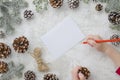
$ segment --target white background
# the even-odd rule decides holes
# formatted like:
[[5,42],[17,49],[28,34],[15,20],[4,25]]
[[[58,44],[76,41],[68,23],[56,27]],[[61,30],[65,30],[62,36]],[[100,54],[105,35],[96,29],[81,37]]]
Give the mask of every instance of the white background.
[[[23,19],[23,23],[19,26],[16,26],[16,30],[15,34],[11,35],[6,37],[8,38],[2,39],[0,41],[5,43],[9,45],[12,49],[12,53],[9,58],[3,60],[7,62],[13,60],[16,64],[21,63],[25,65],[25,68],[23,72],[28,71],[26,70],[31,70],[35,72],[37,76],[37,80],[43,79],[42,78],[45,73],[42,73],[37,70],[37,65],[34,60],[29,53],[29,52],[32,53],[34,48],[36,47],[40,47],[42,51],[43,54],[42,57],[46,63],[48,63],[49,68],[50,66],[50,72],[56,73],[60,79],[61,80],[66,80],[70,78],[71,74],[70,72],[74,65],[80,65],[88,67],[88,68],[91,72],[91,78],[90,76],[89,80],[119,80],[120,78],[120,77],[115,74],[116,67],[115,66],[111,60],[105,55],[99,52],[87,45],[84,45],[78,44],[66,53],[67,54],[63,56],[57,60],[53,62],[48,62],[52,60],[50,57],[50,55],[46,47],[39,38],[50,30],[57,24],[61,22],[66,16],[71,16],[76,22],[79,26],[82,31],[85,35],[92,34],[97,34],[101,35],[104,39],[109,39],[110,36],[115,33],[120,33],[120,32],[113,30],[109,29],[108,14],[103,11],[99,12],[96,11],[95,8],[96,3],[91,2],[90,4],[86,4],[81,1],[80,0],[80,5],[78,9],[72,10],[68,7],[67,0],[64,0],[64,3],[62,7],[58,9],[53,9],[49,4],[49,6],[48,10],[43,12],[44,13],[37,13],[33,4],[32,5],[32,0],[27,0],[29,3],[30,4],[28,8],[34,12],[34,19],[30,20],[28,20],[24,19],[23,16],[24,9],[21,13],[21,15]],[[26,36],[30,42],[29,51],[24,54],[19,54],[15,52],[14,51],[12,45],[13,40],[17,37],[22,36],[22,35]],[[24,76],[20,79],[15,78],[11,80],[24,80]],[[105,8],[105,3],[104,6]]]

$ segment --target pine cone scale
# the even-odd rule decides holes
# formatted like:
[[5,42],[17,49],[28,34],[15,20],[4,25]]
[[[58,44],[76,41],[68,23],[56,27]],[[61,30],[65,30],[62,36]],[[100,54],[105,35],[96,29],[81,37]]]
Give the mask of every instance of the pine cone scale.
[[[120,37],[119,35],[115,34],[111,36],[110,39],[119,39]],[[118,46],[120,45],[120,41],[118,42],[112,42],[113,45]]]
[[113,24],[113,25],[117,25],[120,24],[120,13],[114,12],[110,12],[110,15],[109,13],[108,18],[109,22]]
[[36,78],[36,76],[34,72],[32,71],[28,71],[24,73],[25,79],[26,80],[35,80]]
[[43,80],[59,80],[55,74],[47,73],[49,74],[45,74],[43,78]]
[[68,0],[69,7],[72,9],[79,7],[79,0]]
[[81,72],[86,78],[87,79],[88,79],[90,75],[90,71],[85,67],[82,67],[78,72],[78,73]]
[[11,50],[10,47],[3,43],[0,43],[0,58],[6,58],[11,54]]
[[19,53],[25,53],[25,51],[27,51],[29,44],[29,42],[26,37],[22,36],[23,37],[16,38],[13,43],[14,50],[18,52]]
[[0,61],[0,73],[6,73],[8,70],[8,64],[2,61]]
[[63,2],[63,0],[48,0],[50,1],[50,5],[54,8],[58,8],[62,6]]

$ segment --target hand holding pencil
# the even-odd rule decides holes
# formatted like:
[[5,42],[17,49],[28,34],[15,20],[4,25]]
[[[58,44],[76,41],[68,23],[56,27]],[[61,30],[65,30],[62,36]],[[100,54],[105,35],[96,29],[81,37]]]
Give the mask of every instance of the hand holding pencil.
[[[83,41],[83,44],[87,44],[91,46],[104,53],[109,47],[110,45],[105,42],[109,42],[118,41],[118,39],[108,40],[103,40],[100,36],[96,35],[89,35],[86,39],[84,43]],[[120,42],[120,39],[119,40]]]

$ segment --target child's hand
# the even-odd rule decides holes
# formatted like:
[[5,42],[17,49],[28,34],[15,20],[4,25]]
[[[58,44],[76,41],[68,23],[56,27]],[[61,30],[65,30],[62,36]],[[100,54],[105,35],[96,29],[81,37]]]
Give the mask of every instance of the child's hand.
[[76,66],[72,71],[72,76],[73,80],[86,80],[84,75],[82,73],[78,73],[78,72],[81,68],[81,66]]
[[105,53],[106,49],[110,46],[108,44],[104,43],[96,43],[95,40],[101,40],[102,38],[100,36],[96,35],[89,35],[86,39],[86,40],[90,46],[94,47],[98,50]]

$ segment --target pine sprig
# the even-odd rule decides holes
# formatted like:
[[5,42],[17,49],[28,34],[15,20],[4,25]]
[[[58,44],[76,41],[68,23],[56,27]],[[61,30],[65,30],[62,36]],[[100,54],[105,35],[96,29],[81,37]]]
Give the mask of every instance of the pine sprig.
[[5,32],[8,34],[10,34],[14,32],[14,28],[16,28],[12,26],[16,26],[14,25],[19,24],[23,21],[22,20],[20,16],[20,11],[23,7],[24,8],[28,6],[27,2],[26,2],[23,0],[11,0],[13,1],[7,0],[0,0],[0,11],[2,15],[0,17],[0,28],[4,28]]
[[33,4],[35,5],[36,9],[37,12],[41,12],[45,10],[47,10],[48,4],[48,0],[33,0]]
[[14,62],[10,62],[8,63],[9,67],[9,71],[5,74],[1,75],[1,76],[0,80],[12,80],[13,77],[16,77],[21,78],[22,76],[22,70],[24,69],[24,65],[22,64],[18,64],[20,65],[15,66]]

